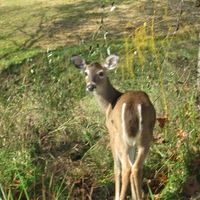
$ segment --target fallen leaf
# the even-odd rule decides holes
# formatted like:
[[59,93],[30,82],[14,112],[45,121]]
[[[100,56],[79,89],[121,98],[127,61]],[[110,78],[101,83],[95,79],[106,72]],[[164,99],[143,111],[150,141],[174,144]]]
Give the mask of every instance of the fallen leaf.
[[168,122],[168,118],[166,117],[163,117],[155,119],[159,122],[159,126],[162,128],[166,125],[164,124]]
[[179,81],[177,83],[184,85],[183,84],[185,83],[183,82]]
[[[183,89],[186,93],[187,92],[193,88],[189,87],[189,82],[183,82],[179,81],[176,83],[183,85]],[[179,90],[175,85],[174,88],[174,92],[178,92]]]
[[159,172],[161,173],[158,173],[155,175],[154,176],[152,179],[148,180],[148,184],[151,189],[154,195],[155,194],[159,194],[159,193],[164,187],[166,180],[167,182],[167,177],[164,172]]
[[189,104],[190,103],[186,103],[185,105],[185,109],[188,110]]
[[180,128],[178,128],[178,135],[181,139],[186,140],[188,139],[188,133],[184,131]]
[[14,181],[13,179],[13,184],[17,184],[15,185],[20,184],[20,181],[16,179]]
[[164,143],[165,143],[164,135],[166,134],[162,133],[159,133],[161,134],[154,135],[154,141],[161,144]]
[[194,88],[184,87],[184,91],[187,92],[191,90],[192,89]]
[[173,90],[175,94],[176,93],[180,91],[179,90],[175,85]]
[[196,152],[200,149],[196,146],[192,146],[192,149]]
[[182,193],[187,196],[190,197],[194,195],[196,195],[194,194],[200,190],[200,184],[195,181],[195,176],[190,176],[188,177],[187,178],[185,184],[182,190]]
[[162,172],[156,175],[156,179],[162,182],[167,181],[167,177],[164,172]]
[[155,200],[159,200],[160,194],[155,194],[154,197]]

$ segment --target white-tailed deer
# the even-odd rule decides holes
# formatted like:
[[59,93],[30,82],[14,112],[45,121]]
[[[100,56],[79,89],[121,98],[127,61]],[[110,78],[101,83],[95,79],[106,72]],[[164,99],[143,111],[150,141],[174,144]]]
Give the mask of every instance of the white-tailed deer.
[[[155,110],[146,93],[141,91],[130,91],[122,93],[115,89],[111,84],[107,75],[108,71],[115,68],[118,62],[119,58],[117,55],[112,55],[108,56],[104,64],[96,63],[88,64],[86,60],[81,56],[72,54],[71,59],[75,67],[85,72],[86,78],[86,83],[87,91],[92,92],[100,105],[106,113],[106,123],[110,136],[110,143],[114,159],[115,187],[115,200],[124,200],[126,197],[126,193],[130,180],[131,184],[132,198],[135,200],[142,200],[142,194],[141,185],[142,183],[142,166],[149,150],[156,118]],[[135,148],[138,147],[137,157],[135,160]],[[121,183],[123,184],[120,184],[120,176],[121,176]]]

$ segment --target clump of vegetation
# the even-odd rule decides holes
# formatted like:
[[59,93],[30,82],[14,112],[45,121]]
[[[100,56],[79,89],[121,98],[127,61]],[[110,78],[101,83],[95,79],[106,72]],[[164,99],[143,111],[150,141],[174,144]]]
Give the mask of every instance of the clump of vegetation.
[[[121,91],[132,90],[144,90],[149,94],[156,108],[158,121],[154,132],[154,141],[143,170],[143,190],[146,199],[198,199],[200,184],[200,148],[199,121],[196,102],[196,96],[197,92],[196,79],[199,46],[199,9],[189,1],[145,2],[136,2],[128,1],[119,3],[110,1],[96,2],[76,3],[76,10],[73,3],[59,1],[60,5],[51,4],[47,6],[44,2],[39,6],[35,0],[30,11],[30,5],[10,5],[7,1],[3,2],[0,11],[4,13],[1,19],[5,27],[0,41],[1,45],[1,56],[0,131],[0,198],[6,199],[111,199],[114,194],[113,169],[112,156],[108,145],[109,139],[105,125],[104,116],[91,94],[86,94],[83,75],[72,68],[70,61],[71,54],[81,54],[90,61],[100,61],[110,53],[117,53],[121,56],[120,66],[113,72],[109,73],[113,84]],[[82,23],[90,22],[92,25],[88,33],[85,27],[72,29],[72,25],[74,18],[73,13],[77,13]],[[21,9],[18,23],[15,27],[12,18],[5,18],[5,9],[16,12]],[[24,21],[27,17],[27,10],[31,13],[29,23]],[[85,6],[90,6],[90,11],[83,13]],[[65,26],[67,20],[71,20],[69,27]],[[113,6],[117,6],[114,11],[109,11]],[[60,39],[56,47],[56,37]],[[114,23],[118,29],[112,28]],[[67,41],[67,47],[63,41]],[[78,41],[76,35],[80,37]]]

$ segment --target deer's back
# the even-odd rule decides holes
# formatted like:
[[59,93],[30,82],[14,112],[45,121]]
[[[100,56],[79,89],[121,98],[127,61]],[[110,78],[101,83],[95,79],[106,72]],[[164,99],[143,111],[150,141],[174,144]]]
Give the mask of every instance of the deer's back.
[[155,110],[148,96],[145,92],[139,91],[128,91],[120,96],[114,103],[113,101],[113,105],[108,108],[107,113],[107,119],[106,123],[109,131],[114,137],[121,137],[119,138],[124,139],[132,145],[133,141],[140,136],[142,131],[144,131],[148,132],[146,136],[142,133],[143,137],[149,137],[149,139],[151,139],[153,130],[155,123]]

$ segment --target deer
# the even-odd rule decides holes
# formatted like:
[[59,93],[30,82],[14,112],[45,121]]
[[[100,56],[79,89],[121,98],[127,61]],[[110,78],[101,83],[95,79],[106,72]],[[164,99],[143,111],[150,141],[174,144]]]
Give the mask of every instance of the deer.
[[[154,107],[146,93],[142,91],[129,91],[122,93],[113,87],[107,75],[108,71],[115,69],[119,61],[119,55],[113,54],[106,58],[105,63],[100,63],[96,62],[92,63],[88,63],[82,55],[72,55],[71,60],[74,66],[85,73],[86,90],[94,94],[95,97],[105,113],[106,117],[106,126],[108,130],[110,138],[110,144],[114,161],[115,196],[115,200],[122,200],[126,199],[126,195],[129,184],[131,185],[132,200],[142,200],[142,167],[149,151],[151,142],[153,137],[153,131],[156,119],[156,113]],[[135,160],[136,154],[137,149],[137,157]]]

